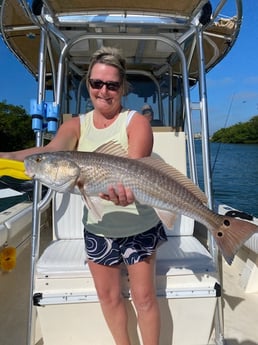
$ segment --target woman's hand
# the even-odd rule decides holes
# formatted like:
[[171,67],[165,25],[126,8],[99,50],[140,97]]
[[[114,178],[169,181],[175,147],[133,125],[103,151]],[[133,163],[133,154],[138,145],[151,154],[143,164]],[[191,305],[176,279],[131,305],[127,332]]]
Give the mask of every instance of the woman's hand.
[[110,186],[108,189],[108,194],[101,193],[99,196],[104,199],[110,201],[111,201],[116,205],[123,206],[127,206],[135,201],[135,200],[134,196],[130,188],[125,188],[122,183],[118,183],[116,187]]

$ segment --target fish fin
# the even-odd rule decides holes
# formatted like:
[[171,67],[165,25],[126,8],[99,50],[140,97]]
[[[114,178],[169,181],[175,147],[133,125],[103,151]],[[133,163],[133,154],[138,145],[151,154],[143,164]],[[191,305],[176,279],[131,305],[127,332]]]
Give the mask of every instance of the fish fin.
[[162,159],[150,156],[151,157],[146,157],[138,159],[138,161],[140,161],[145,164],[161,172],[172,178],[180,184],[184,186],[187,190],[195,195],[202,203],[207,204],[207,197],[203,191],[190,179],[181,172],[172,166],[168,164],[164,161]]
[[88,202],[89,202],[91,206],[90,211],[91,209],[92,214],[96,221],[101,221],[103,217],[103,207],[102,202],[100,197],[94,196],[90,196],[92,197],[88,197]]
[[96,221],[101,221],[103,216],[103,207],[101,203],[101,199],[98,197],[90,196],[92,197],[84,196],[83,196],[86,206],[91,212]]
[[234,257],[236,253],[244,243],[246,241],[250,238],[253,234],[258,232],[258,226],[250,222],[237,219],[231,217],[223,216],[218,216],[221,218],[222,222],[221,226],[213,232],[214,237],[217,244],[222,254],[229,265],[233,262]]
[[92,214],[96,221],[101,221],[103,217],[103,209],[100,198],[96,196],[90,196],[92,197],[87,196],[85,192],[84,191],[81,195],[85,205],[89,211],[91,211]]
[[164,225],[170,230],[172,230],[177,218],[177,214],[164,210],[154,208],[155,211],[158,216]]
[[106,154],[113,155],[117,156],[122,157],[128,158],[128,154],[127,152],[121,145],[114,141],[110,141],[106,143],[97,148],[94,152]]

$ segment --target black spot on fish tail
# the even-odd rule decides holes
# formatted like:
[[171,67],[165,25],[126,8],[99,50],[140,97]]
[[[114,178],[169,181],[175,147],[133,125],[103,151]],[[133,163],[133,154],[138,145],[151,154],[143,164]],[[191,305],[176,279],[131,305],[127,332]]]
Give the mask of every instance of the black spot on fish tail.
[[217,244],[222,254],[229,265],[233,262],[234,257],[237,252],[244,243],[246,241],[255,233],[258,232],[258,226],[252,223],[225,216],[221,216],[221,224],[218,229],[214,230],[214,237]]

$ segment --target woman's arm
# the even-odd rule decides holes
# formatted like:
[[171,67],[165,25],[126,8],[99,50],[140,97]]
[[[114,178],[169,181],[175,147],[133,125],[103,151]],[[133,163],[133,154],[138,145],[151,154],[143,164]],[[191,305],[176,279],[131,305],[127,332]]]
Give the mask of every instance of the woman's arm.
[[22,161],[28,156],[32,154],[38,153],[55,151],[64,150],[75,150],[80,136],[80,118],[72,118],[72,119],[63,123],[60,127],[56,135],[46,146],[34,147],[22,150],[10,152],[0,152],[0,158],[4,158],[9,159]]
[[153,146],[153,134],[152,129],[148,120],[144,116],[137,112],[132,118],[129,124],[127,129],[128,137],[128,154],[130,158],[139,158],[149,156],[151,155]]

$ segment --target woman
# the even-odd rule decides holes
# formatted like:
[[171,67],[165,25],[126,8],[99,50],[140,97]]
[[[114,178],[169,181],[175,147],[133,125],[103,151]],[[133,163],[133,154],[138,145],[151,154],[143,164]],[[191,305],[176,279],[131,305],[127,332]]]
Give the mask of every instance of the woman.
[[[134,197],[131,191],[118,182],[118,186],[110,186],[108,195],[101,194],[105,214],[101,222],[96,223],[91,213],[85,210],[83,221],[85,226],[85,243],[89,267],[91,271],[104,316],[115,341],[116,345],[131,345],[127,328],[127,313],[121,292],[120,269],[120,263],[124,262],[128,270],[132,298],[136,309],[142,338],[144,345],[159,345],[160,319],[155,287],[155,251],[160,241],[167,240],[163,227],[152,208],[140,205],[134,202]],[[48,145],[9,153],[1,153],[0,157],[19,160],[23,160],[28,155],[41,152],[64,150],[94,151],[98,147],[111,140],[118,142],[126,149],[130,158],[138,158],[150,155],[152,151],[153,139],[152,131],[148,120],[139,113],[123,109],[121,102],[122,97],[127,91],[125,61],[116,49],[104,47],[96,52],[91,60],[87,76],[87,85],[94,110],[83,116],[69,120],[60,127],[56,136]]]

